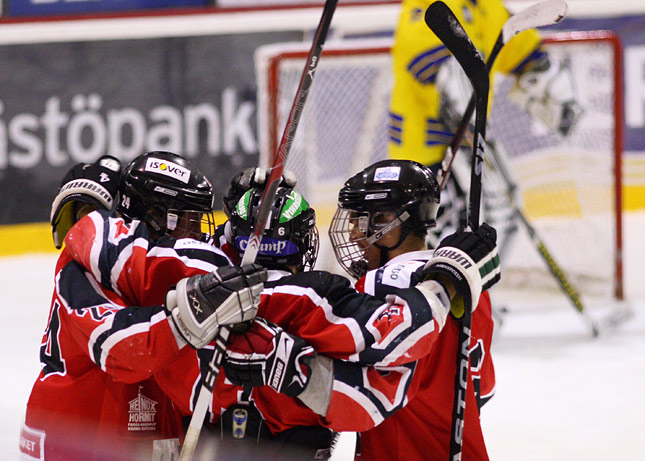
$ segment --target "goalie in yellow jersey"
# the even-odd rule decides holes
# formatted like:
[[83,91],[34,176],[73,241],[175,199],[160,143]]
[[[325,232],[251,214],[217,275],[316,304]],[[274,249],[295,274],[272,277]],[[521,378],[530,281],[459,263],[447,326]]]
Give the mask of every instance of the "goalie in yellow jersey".
[[[401,11],[392,49],[394,81],[389,118],[389,157],[397,159],[409,159],[431,166],[441,161],[472,92],[469,82],[444,45],[429,29],[424,22],[424,13],[433,0],[402,0]],[[565,136],[580,115],[569,73],[562,69],[558,62],[551,61],[540,45],[542,40],[536,30],[528,30],[517,35],[506,44],[496,60],[491,73],[500,72],[516,75],[517,79],[511,97],[531,114],[541,119],[547,127]],[[457,17],[475,46],[486,60],[501,30],[510,15],[500,0],[444,0]],[[446,116],[446,108],[452,115]]]

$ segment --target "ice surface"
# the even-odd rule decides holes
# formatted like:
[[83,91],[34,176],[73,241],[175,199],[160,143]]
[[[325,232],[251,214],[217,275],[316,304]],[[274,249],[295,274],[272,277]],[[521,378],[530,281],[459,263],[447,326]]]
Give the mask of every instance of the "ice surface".
[[[562,296],[533,292],[492,292],[494,305],[507,310],[498,326],[493,347],[497,381],[496,395],[483,409],[482,422],[490,456],[493,461],[569,460],[602,461],[613,459],[645,459],[640,424],[645,405],[640,397],[640,386],[645,380],[645,270],[640,267],[645,260],[645,213],[629,213],[625,219],[625,248],[626,290],[628,303],[635,313],[631,320],[593,340],[582,319]],[[56,254],[0,258],[0,393],[0,460],[18,460],[18,436],[28,395],[39,370],[38,350],[49,307]],[[352,460],[353,435],[344,433],[333,460]],[[623,307],[594,303],[589,308],[593,318],[602,319]]]

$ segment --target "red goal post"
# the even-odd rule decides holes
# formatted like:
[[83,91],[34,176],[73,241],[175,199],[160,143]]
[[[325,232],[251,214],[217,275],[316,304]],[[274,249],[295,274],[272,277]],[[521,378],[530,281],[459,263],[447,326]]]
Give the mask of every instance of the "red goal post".
[[[552,254],[583,292],[623,298],[621,161],[622,147],[622,51],[617,37],[607,30],[550,34],[545,40],[548,51],[569,66],[584,113],[579,123],[565,140],[549,132],[505,96],[513,82],[511,78],[497,77],[489,123],[489,137],[505,151],[518,184],[522,209],[541,235]],[[389,39],[367,40],[358,39],[327,42],[286,166],[298,176],[298,187],[316,210],[323,243],[318,268],[335,270],[333,256],[326,237],[327,227],[336,206],[337,192],[347,178],[367,165],[387,156],[387,118],[389,94],[392,82]],[[269,166],[280,138],[307,51],[306,44],[289,43],[264,46],[255,53],[258,85],[258,124],[261,147],[261,164]],[[505,261],[504,284],[556,286],[526,235],[520,232]]]

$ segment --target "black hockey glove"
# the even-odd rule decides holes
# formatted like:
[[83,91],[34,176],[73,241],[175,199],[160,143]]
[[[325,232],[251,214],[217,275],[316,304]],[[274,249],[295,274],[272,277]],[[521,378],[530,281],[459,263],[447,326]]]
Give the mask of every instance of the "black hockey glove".
[[432,258],[425,265],[423,271],[426,278],[432,278],[440,281],[445,279],[455,287],[457,295],[452,301],[451,314],[457,318],[462,318],[465,307],[475,311],[481,292],[487,290],[500,280],[499,258],[497,253],[496,236],[496,230],[484,222],[475,232],[465,230],[459,231],[444,238],[435,251]]
[[214,272],[180,280],[175,288],[170,290],[166,296],[166,309],[170,311],[172,320],[183,339],[197,349],[202,348],[213,340],[221,325],[233,325],[252,320],[256,315],[263,285],[267,278],[266,269],[256,263],[240,267],[236,266],[221,267]]
[[[252,188],[261,187],[265,184],[270,175],[270,170],[258,167],[254,168],[248,168],[236,174],[231,181],[231,185],[227,193],[223,198],[223,208],[226,215],[230,218],[232,210],[234,210],[239,200],[245,192]],[[297,181],[295,175],[289,170],[284,169],[280,185],[287,187],[295,187]]]
[[50,219],[55,246],[60,249],[67,233],[79,218],[77,212],[80,205],[88,205],[90,210],[99,209],[111,210],[114,206],[121,173],[121,162],[117,159],[107,155],[100,158],[97,162],[92,164],[78,163],[66,174],[62,181],[52,204]]
[[289,334],[278,326],[264,319],[256,318],[247,332],[243,334],[231,335],[227,346],[224,370],[227,378],[236,385],[248,387],[267,385],[280,393],[294,397],[302,393],[307,386],[311,373],[309,361],[314,358],[316,354],[313,348],[305,343],[304,339]]

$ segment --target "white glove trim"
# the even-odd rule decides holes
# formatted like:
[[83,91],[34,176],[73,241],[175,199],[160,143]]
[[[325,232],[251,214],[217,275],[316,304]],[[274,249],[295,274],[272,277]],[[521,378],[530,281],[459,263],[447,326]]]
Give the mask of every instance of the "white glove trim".
[[88,196],[96,200],[104,206],[108,210],[112,208],[113,198],[106,188],[100,184],[92,180],[83,178],[79,178],[71,181],[65,184],[58,193],[53,202],[49,220],[52,221],[57,212],[61,202],[71,195],[78,194]]
[[[482,279],[482,285],[486,285],[490,280],[497,276],[501,274],[501,268],[498,262],[496,265],[494,262],[495,259],[499,259],[498,254],[497,247],[495,247],[494,251],[488,254],[486,258],[481,260],[477,265],[480,275],[486,274]],[[495,265],[495,269],[487,274],[485,267],[488,263],[489,264]]]
[[[466,278],[471,294],[472,309],[474,310],[477,306],[483,285],[480,268],[468,254],[461,250],[455,247],[440,247],[434,253],[433,258],[429,261],[433,265],[443,264],[444,269],[451,271],[458,279],[462,277]],[[487,262],[487,259],[481,261]]]
[[416,285],[415,288],[421,292],[427,300],[432,312],[433,317],[437,322],[439,326],[439,330],[443,329],[451,306],[451,301],[445,288],[436,280],[429,279]]

